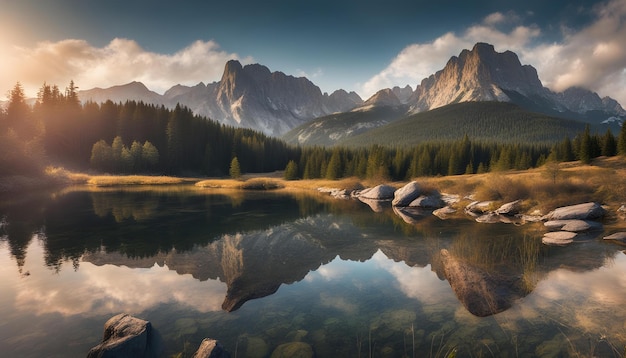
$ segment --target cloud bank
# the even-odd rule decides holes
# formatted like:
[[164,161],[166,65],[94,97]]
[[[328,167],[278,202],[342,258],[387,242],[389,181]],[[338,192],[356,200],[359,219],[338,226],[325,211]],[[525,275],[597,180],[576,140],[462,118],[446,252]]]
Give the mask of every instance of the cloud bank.
[[592,9],[594,20],[586,27],[574,32],[567,28],[560,29],[561,41],[553,43],[541,43],[542,29],[535,25],[524,25],[522,17],[514,13],[494,13],[487,16],[481,22],[470,27],[460,34],[449,32],[428,43],[413,44],[403,49],[386,68],[363,84],[359,92],[367,98],[381,88],[409,85],[416,86],[423,79],[443,68],[450,57],[458,55],[462,49],[471,49],[476,42],[485,42],[493,44],[497,51],[510,50],[518,54],[522,63],[531,65],[536,68],[544,85],[556,91],[561,91],[571,86],[580,86],[597,92],[602,96],[611,96],[626,105],[626,49],[624,45],[626,37],[626,1],[614,0]]
[[241,58],[238,54],[222,51],[215,41],[197,41],[173,54],[160,54],[145,50],[134,40],[116,38],[104,47],[95,47],[83,40],[70,39],[57,42],[40,42],[33,48],[16,47],[0,49],[3,54],[2,68],[11,70],[0,70],[0,83],[6,86],[12,86],[20,80],[28,95],[35,95],[45,80],[48,84],[56,84],[63,88],[72,80],[83,89],[98,87],[108,87],[135,81],[141,81],[152,90],[162,93],[175,84],[194,85],[201,81],[210,82],[220,79],[226,62],[231,59],[237,59],[244,63],[249,63],[253,61],[250,57]]

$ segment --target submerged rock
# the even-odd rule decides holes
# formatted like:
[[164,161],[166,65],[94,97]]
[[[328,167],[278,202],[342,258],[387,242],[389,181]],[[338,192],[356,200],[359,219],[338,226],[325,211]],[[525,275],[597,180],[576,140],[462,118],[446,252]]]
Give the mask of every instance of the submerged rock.
[[411,202],[419,197],[421,193],[421,188],[417,182],[413,181],[394,192],[394,198],[391,205],[396,206],[402,207],[409,206]]
[[159,356],[161,350],[160,339],[154,332],[151,326],[150,322],[133,317],[127,314],[118,314],[107,321],[104,326],[104,334],[103,341],[98,345],[92,348],[87,355],[88,358],[95,358],[116,357],[114,358],[137,357],[149,358]]
[[216,340],[208,338],[205,338],[201,343],[200,347],[198,349],[191,358],[230,358],[230,353],[226,352],[223,346]]
[[565,231],[556,231],[554,232],[549,232],[545,234],[542,239],[542,242],[547,245],[565,245],[571,243],[577,235],[577,233]]
[[543,217],[544,220],[560,220],[577,219],[582,220],[595,219],[600,218],[605,215],[606,211],[599,203],[591,202],[587,203],[569,206],[557,208]]
[[279,345],[271,354],[271,358],[289,358],[293,357],[304,358],[310,358],[314,357],[313,349],[309,344],[302,342],[292,342]]

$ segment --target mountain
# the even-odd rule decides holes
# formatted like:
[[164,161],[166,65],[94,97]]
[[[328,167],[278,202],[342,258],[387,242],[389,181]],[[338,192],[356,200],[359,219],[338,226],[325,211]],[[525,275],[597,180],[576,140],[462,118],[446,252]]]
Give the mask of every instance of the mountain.
[[501,53],[496,52],[492,44],[478,43],[470,50],[463,50],[458,57],[453,55],[443,69],[423,80],[409,100],[411,114],[430,110],[453,103],[489,101],[510,102],[532,111],[565,118],[576,119],[594,123],[602,122],[597,117],[626,116],[626,113],[619,103],[609,97],[601,98],[594,92],[576,87],[569,88],[558,94],[543,86],[534,67],[521,64],[518,57],[514,52],[508,51]]
[[271,72],[267,67],[257,64],[243,66],[235,59],[226,63],[221,80],[207,85],[200,83],[194,87],[177,85],[167,90],[162,96],[149,90],[139,82],[103,89],[98,88],[79,92],[79,97],[84,101],[104,102],[109,99],[115,102],[133,100],[173,107],[178,103],[187,106],[197,115],[206,116],[225,124],[258,130],[270,135],[278,136],[301,124],[316,118],[337,112],[344,112],[352,109],[363,102],[357,93],[338,90],[329,95],[323,92],[314,84],[304,77],[295,77],[279,72]]
[[318,118],[307,122],[295,128],[283,135],[282,139],[291,144],[310,145],[332,145],[375,128],[380,127],[406,116],[407,111],[409,107],[398,98],[394,89],[382,89],[356,108],[348,112],[338,113]]
[[108,100],[115,102],[125,102],[129,100],[138,101],[142,101],[146,103],[159,104],[163,104],[163,97],[159,94],[148,89],[143,83],[134,81],[128,84],[110,87],[105,89],[97,88],[78,92],[79,97],[83,102],[90,101],[98,103],[106,102]]
[[[464,50],[457,56],[452,56],[443,69],[426,78],[412,91],[410,86],[380,90],[359,107],[349,112],[320,118],[296,128],[283,137],[288,142],[306,145],[330,145],[338,143],[356,145],[356,141],[373,144],[399,143],[383,132],[388,130],[395,135],[403,138],[410,134],[405,142],[412,143],[417,137],[423,140],[448,138],[452,135],[462,136],[466,133],[474,133],[474,137],[493,140],[508,140],[512,138],[543,141],[547,138],[562,139],[564,133],[572,134],[571,129],[578,129],[581,125],[570,120],[584,121],[596,125],[603,123],[611,125],[618,130],[616,123],[621,122],[626,118],[626,112],[617,101],[608,97],[602,98],[594,92],[574,86],[558,94],[543,86],[534,67],[521,64],[517,55],[509,50],[499,54],[491,44],[478,43],[470,50]],[[556,131],[543,134],[535,133],[538,123],[532,121],[534,128],[518,128],[522,132],[503,136],[507,126],[513,128],[519,126],[514,121],[525,121],[531,118],[535,120],[541,117],[539,128]],[[461,103],[476,103],[476,105],[451,107],[424,117],[414,115]],[[412,120],[427,126],[419,130],[407,124]],[[511,103],[516,106],[495,106],[493,102]],[[469,118],[460,108],[470,111],[477,118]],[[407,112],[399,113],[401,106],[406,106]],[[387,112],[392,106],[395,110],[391,115]],[[401,123],[392,123],[402,118],[407,118]],[[464,128],[464,132],[458,132],[457,128]]]

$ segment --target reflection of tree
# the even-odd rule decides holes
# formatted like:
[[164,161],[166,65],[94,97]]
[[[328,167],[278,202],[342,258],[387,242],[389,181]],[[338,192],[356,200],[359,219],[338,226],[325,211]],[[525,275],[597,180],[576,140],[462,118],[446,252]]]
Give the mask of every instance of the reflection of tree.
[[143,193],[139,195],[119,196],[114,196],[106,192],[93,192],[90,193],[95,214],[102,217],[112,214],[116,222],[122,222],[123,220],[132,219],[139,221],[145,220],[153,216],[159,205],[158,198],[150,193]]

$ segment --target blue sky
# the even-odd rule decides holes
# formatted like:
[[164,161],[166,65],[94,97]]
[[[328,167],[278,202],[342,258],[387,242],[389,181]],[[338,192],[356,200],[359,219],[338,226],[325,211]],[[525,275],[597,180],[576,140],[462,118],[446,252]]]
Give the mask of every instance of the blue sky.
[[0,0],[0,93],[4,93],[19,80],[30,93],[46,81],[64,86],[73,78],[81,88],[104,87],[140,80],[159,93],[177,83],[189,85],[219,80],[225,61],[233,57],[245,63],[259,63],[294,76],[306,76],[327,93],[339,88],[357,91],[363,98],[384,87],[409,84],[414,88],[425,77],[444,66],[448,58],[479,41],[494,43],[497,51],[514,50],[523,62],[536,67],[544,84],[559,90],[570,85],[581,85],[626,103],[626,50],[620,49],[626,42],[626,0],[598,1],[476,1],[472,2],[403,0],[362,1],[259,1],[67,0]]

